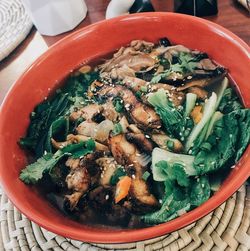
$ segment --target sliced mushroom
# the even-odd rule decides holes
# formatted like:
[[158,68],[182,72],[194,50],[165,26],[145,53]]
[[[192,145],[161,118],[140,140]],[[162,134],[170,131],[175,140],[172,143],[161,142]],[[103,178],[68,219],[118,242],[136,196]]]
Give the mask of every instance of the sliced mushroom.
[[[67,141],[71,143],[76,142],[74,143],[78,143],[82,141],[86,141],[92,138],[82,135],[77,135],[69,134],[67,137]],[[108,152],[109,150],[107,146],[96,141],[95,142],[96,150],[99,151],[103,151]]]
[[137,179],[132,179],[132,181],[130,189],[130,193],[132,200],[131,211],[135,213],[143,214],[147,212],[150,212],[159,208],[159,203],[158,201],[152,193],[150,193],[148,186],[144,180],[136,178]]
[[194,86],[203,88],[207,86],[211,85],[220,81],[224,78],[224,74],[221,74],[221,75],[211,78],[206,78],[193,80],[184,84],[184,85],[177,88],[177,91],[183,91],[191,87],[195,87]]
[[91,104],[89,105],[77,110],[78,111],[73,111],[70,115],[70,120],[74,121],[81,117],[85,119],[86,120],[92,120],[93,117],[97,114],[103,111],[103,109],[101,105],[95,104]]
[[131,143],[135,144],[139,150],[143,151],[141,152],[151,153],[153,149],[153,145],[151,141],[147,138],[146,137],[143,133],[126,133],[125,135],[127,140]]
[[189,88],[188,87],[187,92],[190,93],[196,94],[199,99],[205,100],[208,96],[208,92],[205,90],[199,87],[195,86]]
[[142,87],[147,88],[147,82],[144,80],[139,78],[133,77],[125,77],[123,80],[124,85],[130,89],[134,91],[133,92],[141,91]]
[[212,60],[208,59],[210,58],[206,58],[201,60],[200,60],[197,66],[198,68],[211,71],[217,70],[216,69],[218,66],[213,63]]
[[[129,67],[127,67],[129,66],[125,64],[121,66],[122,67],[116,68],[118,67],[111,69],[109,76],[113,79],[121,79],[121,80],[127,77],[135,77],[135,71]],[[105,73],[107,73],[106,71]]]
[[[183,150],[183,146],[181,142],[177,139],[172,138],[166,135],[167,134],[162,134],[158,133],[160,134],[152,134],[151,137],[152,139],[160,148],[169,150],[175,152],[181,152]],[[173,147],[168,147],[167,141],[173,142]]]
[[[52,137],[51,141],[54,148],[55,146],[55,149],[60,149],[70,144],[74,143],[78,143],[82,141],[86,141],[92,138],[84,135],[76,135],[70,134],[67,136],[67,140],[63,142],[59,142],[55,141]],[[99,143],[95,141],[96,150],[99,151],[103,151],[108,152],[109,150],[107,146]]]
[[82,121],[84,122],[80,123],[76,129],[77,134],[79,134],[91,137],[94,133],[95,130],[97,126],[97,123],[90,121]]
[[131,40],[130,46],[134,48],[135,50],[145,52],[150,52],[154,46],[154,43],[149,42],[142,40],[133,40],[132,42]]

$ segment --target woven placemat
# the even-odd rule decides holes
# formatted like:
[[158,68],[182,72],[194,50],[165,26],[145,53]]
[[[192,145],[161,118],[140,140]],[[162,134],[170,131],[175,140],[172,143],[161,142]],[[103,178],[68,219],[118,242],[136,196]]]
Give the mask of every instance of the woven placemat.
[[230,198],[223,204],[214,211],[205,217],[183,229],[161,237],[145,241],[135,243],[111,245],[83,243],[59,236],[40,227],[36,224],[30,221],[15,208],[0,188],[0,245],[0,250],[23,250],[27,251],[30,250],[34,251],[41,250],[53,250],[57,251],[62,250],[72,251],[77,250],[86,251],[109,250],[159,250],[172,251],[185,250],[183,251],[196,250],[202,251],[209,250],[217,251],[226,250],[234,250],[245,251],[250,250],[250,185],[244,185]]
[[0,61],[10,54],[25,38],[31,29],[32,27],[32,23],[25,10],[20,0],[0,0]]

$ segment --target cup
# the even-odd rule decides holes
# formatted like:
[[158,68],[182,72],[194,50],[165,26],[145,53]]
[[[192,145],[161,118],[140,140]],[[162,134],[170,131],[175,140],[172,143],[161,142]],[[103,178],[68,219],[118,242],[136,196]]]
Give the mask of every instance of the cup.
[[32,0],[22,0],[22,1],[27,12],[31,18],[38,31],[43,35],[47,35],[52,36],[60,34],[73,29],[86,17],[87,11],[87,7],[84,0],[38,0],[40,1]]

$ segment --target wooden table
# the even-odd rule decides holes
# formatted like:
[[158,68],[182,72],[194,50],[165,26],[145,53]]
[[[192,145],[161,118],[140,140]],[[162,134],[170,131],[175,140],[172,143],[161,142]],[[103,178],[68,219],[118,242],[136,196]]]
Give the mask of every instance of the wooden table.
[[[39,56],[44,52],[53,44],[68,34],[69,32],[54,37],[42,36],[33,28],[28,36],[20,46],[10,55],[0,63],[0,104],[1,104],[5,95],[12,85],[29,65]],[[218,0],[219,13],[216,16],[206,17],[208,19],[219,24],[232,31],[250,45],[250,15],[244,8],[240,6],[233,0]],[[85,20],[74,29],[76,30],[90,24],[105,19],[105,10],[109,2],[108,0],[86,0],[88,7],[88,14]],[[157,11],[173,11],[173,0],[152,0],[154,6]]]

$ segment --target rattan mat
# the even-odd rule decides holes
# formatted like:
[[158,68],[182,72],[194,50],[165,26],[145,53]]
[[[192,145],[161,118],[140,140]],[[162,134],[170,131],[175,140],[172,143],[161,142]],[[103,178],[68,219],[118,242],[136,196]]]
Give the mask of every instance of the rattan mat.
[[0,188],[0,222],[1,226],[0,231],[0,251],[5,250],[26,251],[30,250],[34,251],[41,250],[56,250],[54,251],[65,250],[70,251],[77,250],[86,251],[109,250],[159,250],[174,251],[183,250],[187,251],[192,250],[197,250],[201,251],[210,250],[216,251],[227,250],[234,250],[245,251],[250,250],[250,185],[245,185],[223,204],[214,211],[205,217],[183,229],[161,237],[145,241],[134,243],[113,245],[95,244],[84,243],[59,236],[40,227],[36,224],[30,221],[15,208]]
[[25,11],[23,6],[20,0],[0,0],[0,61],[10,54],[25,38],[28,34],[32,26],[32,22]]

